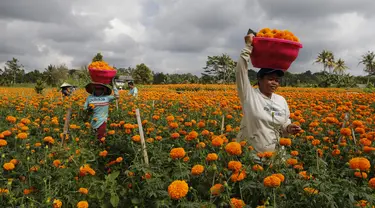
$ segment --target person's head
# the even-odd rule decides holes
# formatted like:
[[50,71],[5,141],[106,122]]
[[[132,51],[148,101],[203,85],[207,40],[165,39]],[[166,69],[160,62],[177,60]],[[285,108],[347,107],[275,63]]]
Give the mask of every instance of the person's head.
[[134,88],[134,83],[132,82],[128,82],[128,87],[132,89]]
[[280,83],[281,77],[285,76],[284,75],[284,73],[282,70],[265,68],[261,68],[258,72],[257,75],[258,83],[260,91],[267,96],[271,96],[276,90],[278,87]]
[[96,96],[100,96],[104,95],[105,90],[107,90],[102,86],[98,85],[97,84],[94,88],[93,94]]

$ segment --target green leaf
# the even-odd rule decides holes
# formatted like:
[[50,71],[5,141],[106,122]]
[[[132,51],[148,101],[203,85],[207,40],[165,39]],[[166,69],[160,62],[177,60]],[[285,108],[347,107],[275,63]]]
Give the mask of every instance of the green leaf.
[[132,198],[131,201],[133,205],[137,205],[141,203],[140,202],[138,198]]
[[119,176],[120,172],[118,171],[116,171],[114,172],[110,174],[109,174],[107,179],[110,181],[113,181]]
[[113,193],[112,195],[111,193],[110,203],[111,203],[113,207],[118,207],[119,202],[119,198],[117,194]]

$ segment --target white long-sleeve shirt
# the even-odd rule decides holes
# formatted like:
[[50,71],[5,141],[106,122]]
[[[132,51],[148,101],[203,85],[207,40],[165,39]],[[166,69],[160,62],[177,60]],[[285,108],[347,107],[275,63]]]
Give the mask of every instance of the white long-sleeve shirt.
[[236,80],[237,88],[243,111],[243,117],[241,123],[241,129],[237,137],[241,140],[246,140],[253,147],[256,152],[274,151],[277,143],[279,142],[280,132],[284,136],[288,136],[287,127],[292,121],[289,119],[290,113],[286,100],[281,96],[273,93],[270,98],[261,93],[259,89],[256,89],[251,86],[248,76],[248,64],[252,50],[252,46],[248,45],[242,50],[236,68]]

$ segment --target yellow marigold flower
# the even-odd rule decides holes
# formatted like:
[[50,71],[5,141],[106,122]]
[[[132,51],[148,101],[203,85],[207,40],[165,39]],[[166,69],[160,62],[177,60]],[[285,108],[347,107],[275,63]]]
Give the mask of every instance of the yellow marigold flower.
[[281,181],[279,177],[273,176],[272,175],[267,177],[266,177],[263,182],[264,186],[273,188],[275,187],[279,187],[281,183]]
[[9,192],[9,190],[4,188],[5,189],[1,188],[0,189],[0,195],[3,194],[8,194]]
[[82,194],[83,194],[87,195],[88,193],[88,189],[84,188],[80,187],[82,188],[79,188],[78,192]]
[[221,194],[224,190],[224,186],[221,184],[216,184],[210,188],[211,195],[212,195],[216,196]]
[[173,159],[180,159],[186,156],[184,155],[186,154],[184,149],[182,148],[173,148],[170,152],[170,157]]
[[313,188],[307,187],[303,189],[305,190],[304,191],[309,194],[317,194],[320,192],[318,190]]
[[62,206],[62,202],[60,200],[56,199],[54,199],[53,204],[53,208],[61,208]]
[[232,170],[236,172],[238,172],[242,167],[242,163],[238,161],[230,161],[228,164],[228,169]]
[[180,180],[174,180],[168,187],[168,193],[171,199],[177,200],[182,198],[186,196],[188,192],[189,188],[188,184],[184,181]]
[[27,138],[28,137],[27,133],[21,132],[23,133],[19,133],[17,136],[17,138],[22,140]]
[[77,208],[88,208],[89,206],[88,202],[86,201],[81,201],[77,203]]
[[242,200],[235,198],[231,198],[231,207],[234,208],[242,208],[246,206],[246,205],[243,200]]
[[200,165],[194,165],[191,170],[191,174],[194,175],[198,175],[202,174],[204,170],[204,166]]
[[10,163],[5,163],[3,166],[4,170],[5,170],[9,171],[14,169],[15,167],[15,165],[14,164],[9,162]]
[[215,153],[209,153],[206,158],[207,161],[216,161],[218,159],[218,155]]
[[231,142],[229,143],[225,146],[225,148],[226,152],[231,155],[237,155],[237,156],[242,154],[242,149],[240,143],[236,142]]

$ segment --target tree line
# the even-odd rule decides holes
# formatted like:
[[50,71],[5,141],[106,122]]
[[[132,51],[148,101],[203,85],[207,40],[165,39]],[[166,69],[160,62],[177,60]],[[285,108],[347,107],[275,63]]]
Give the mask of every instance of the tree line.
[[[362,55],[358,65],[362,65],[364,71],[369,75],[365,76],[353,76],[347,73],[348,68],[344,60],[340,58],[336,60],[334,55],[331,51],[323,50],[317,57],[313,64],[322,64],[322,71],[313,73],[309,70],[301,73],[294,73],[286,72],[281,82],[282,86],[328,87],[353,87],[359,84],[370,84],[375,83],[375,53],[370,51]],[[182,74],[157,72],[152,71],[146,64],[142,63],[134,67],[122,68],[116,68],[118,72],[117,76],[125,75],[132,76],[136,84],[186,84],[191,83],[214,84],[230,84],[235,82],[235,67],[237,63],[227,54],[213,56],[208,56],[205,67],[202,68],[203,71],[199,77],[190,73],[186,73]],[[3,69],[0,68],[0,86],[11,86],[16,84],[31,83],[42,83],[55,88],[64,82],[68,82],[78,86],[83,86],[91,81],[88,73],[87,66],[83,66],[77,69],[70,69],[64,65],[49,65],[43,70],[34,70],[26,73],[24,67],[17,58],[7,61]],[[250,68],[248,75],[250,80],[255,83],[256,81],[256,71]],[[98,53],[93,59],[102,54]]]

